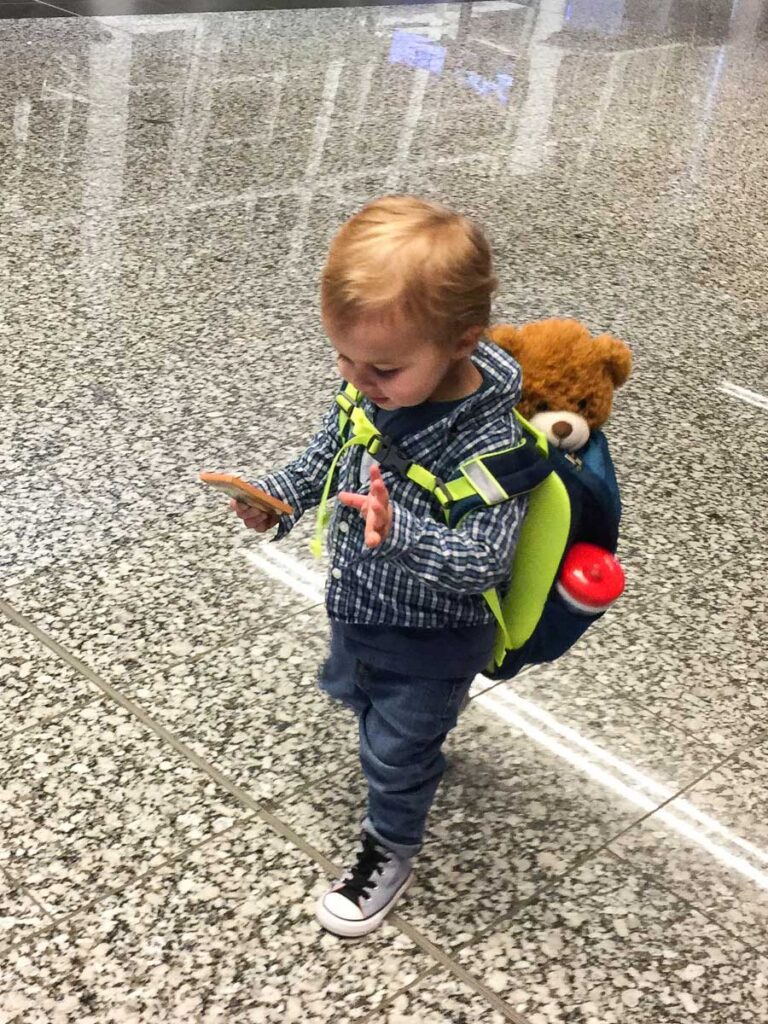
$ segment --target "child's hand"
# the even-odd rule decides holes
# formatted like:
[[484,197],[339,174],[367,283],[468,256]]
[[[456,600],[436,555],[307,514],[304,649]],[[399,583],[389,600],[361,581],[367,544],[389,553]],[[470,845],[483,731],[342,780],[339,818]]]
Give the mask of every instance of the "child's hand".
[[367,547],[374,548],[380,545],[387,537],[391,528],[392,512],[387,488],[383,481],[379,466],[374,464],[370,468],[371,487],[368,495],[362,495],[349,492],[341,492],[338,496],[338,500],[349,507],[358,509],[365,520],[365,542]]
[[279,516],[273,513],[269,513],[240,501],[231,498],[230,507],[243,522],[245,526],[258,532],[263,533],[268,531],[278,524]]

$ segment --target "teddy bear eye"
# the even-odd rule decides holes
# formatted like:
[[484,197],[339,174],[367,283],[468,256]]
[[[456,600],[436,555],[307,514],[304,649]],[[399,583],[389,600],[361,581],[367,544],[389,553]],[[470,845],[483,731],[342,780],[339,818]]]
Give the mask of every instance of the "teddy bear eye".
[[583,398],[578,403],[578,408],[581,413],[587,408],[588,404],[588,400]]
[[539,402],[536,407],[536,413],[547,412],[549,408],[548,404],[545,402]]

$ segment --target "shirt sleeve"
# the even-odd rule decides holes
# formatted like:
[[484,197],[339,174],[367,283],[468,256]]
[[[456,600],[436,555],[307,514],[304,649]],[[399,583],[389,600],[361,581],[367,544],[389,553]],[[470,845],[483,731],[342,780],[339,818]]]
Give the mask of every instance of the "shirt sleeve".
[[468,514],[458,527],[452,528],[430,519],[417,517],[401,505],[393,502],[391,529],[383,543],[371,551],[371,557],[395,560],[399,567],[435,590],[466,594],[481,593],[506,583],[528,501],[527,497],[517,497],[493,506],[480,508]]
[[305,451],[283,468],[251,482],[255,486],[291,505],[294,510],[293,515],[280,517],[276,539],[280,539],[293,528],[305,512],[319,504],[331,464],[341,445],[339,434],[339,407],[334,403],[325,415],[320,429],[310,441]]

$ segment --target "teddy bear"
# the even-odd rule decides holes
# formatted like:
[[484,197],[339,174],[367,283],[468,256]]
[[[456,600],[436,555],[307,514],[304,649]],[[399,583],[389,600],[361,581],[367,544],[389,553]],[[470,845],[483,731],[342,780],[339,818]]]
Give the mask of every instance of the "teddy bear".
[[568,453],[576,453],[586,446],[593,431],[601,427],[610,416],[614,390],[625,383],[631,371],[632,359],[629,346],[607,333],[593,338],[589,330],[577,320],[552,318],[521,326],[499,325],[488,330],[489,338],[512,355],[521,366],[523,373],[522,398],[517,409],[535,427],[545,433],[550,444]]

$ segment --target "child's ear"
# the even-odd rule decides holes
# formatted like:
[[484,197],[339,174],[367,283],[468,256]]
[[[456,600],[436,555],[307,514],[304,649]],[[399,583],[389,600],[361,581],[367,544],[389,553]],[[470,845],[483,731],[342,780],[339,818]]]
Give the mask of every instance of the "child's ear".
[[471,355],[475,350],[481,338],[485,332],[484,326],[474,326],[467,329],[462,335],[456,349],[456,356],[462,358]]

